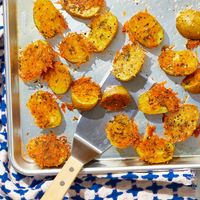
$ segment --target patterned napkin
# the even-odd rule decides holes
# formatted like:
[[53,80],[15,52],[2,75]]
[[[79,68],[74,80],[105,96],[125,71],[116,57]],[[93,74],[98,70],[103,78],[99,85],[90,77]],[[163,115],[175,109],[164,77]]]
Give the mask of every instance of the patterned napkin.
[[[79,176],[75,181],[66,195],[65,199],[86,200],[152,200],[167,200],[171,199],[178,200],[190,200],[195,199],[195,190],[196,186],[194,181],[196,176],[189,170],[177,171],[170,170],[165,172],[154,172],[150,171],[145,173],[137,173],[129,172],[125,174],[114,174],[94,175],[90,174],[83,176]],[[0,128],[0,199],[13,200],[35,200],[40,199],[52,181],[53,177],[27,177],[16,172],[8,159],[7,134],[7,130],[6,126],[7,122],[6,115],[6,109],[5,70],[3,48],[3,37],[0,40],[0,95],[0,111],[1,115]],[[2,6],[0,8],[0,36],[2,35],[3,29]]]

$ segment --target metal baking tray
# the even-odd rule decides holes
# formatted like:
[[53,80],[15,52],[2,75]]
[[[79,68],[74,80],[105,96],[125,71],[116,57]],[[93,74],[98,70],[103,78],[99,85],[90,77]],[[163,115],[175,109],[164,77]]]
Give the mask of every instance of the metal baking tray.
[[[94,54],[90,61],[74,71],[74,66],[70,66],[71,72],[75,79],[83,75],[90,76],[99,83],[103,85],[103,81],[108,75],[112,65],[112,61],[117,50],[121,49],[124,44],[128,43],[128,36],[122,33],[122,25],[136,12],[146,9],[155,16],[165,29],[165,39],[160,47],[146,51],[147,56],[145,63],[139,76],[125,85],[130,91],[136,103],[127,109],[127,113],[135,118],[141,132],[143,133],[148,122],[157,126],[157,132],[162,136],[162,115],[148,116],[143,114],[137,110],[137,95],[149,87],[155,82],[167,81],[166,86],[171,88],[178,93],[183,102],[193,103],[200,108],[200,95],[190,95],[181,88],[180,83],[182,78],[175,78],[171,76],[167,76],[158,66],[157,58],[163,45],[175,45],[175,49],[184,49],[186,40],[179,35],[175,27],[175,20],[177,12],[187,7],[199,8],[200,4],[199,0],[169,0],[165,1],[155,0],[106,0],[106,7],[117,16],[119,21],[119,28],[117,36],[109,47],[102,53],[98,54]],[[26,85],[18,78],[18,51],[29,43],[42,37],[37,30],[33,21],[32,14],[33,0],[10,0],[8,1],[4,0],[5,40],[6,78],[7,94],[7,104],[9,153],[9,157],[15,169],[21,173],[27,175],[55,175],[60,170],[59,168],[41,169],[27,156],[25,146],[29,139],[37,136],[43,132],[50,132],[37,128],[34,124],[33,119],[26,107],[27,100],[32,93],[41,87],[41,84],[31,85]],[[177,144],[174,158],[169,164],[155,165],[148,165],[139,159],[136,154],[131,148],[120,150],[113,147],[108,150],[99,158],[86,165],[83,169],[81,173],[99,173],[137,171],[174,169],[191,168],[200,168],[200,138],[191,137],[186,142]],[[76,128],[77,122],[72,120],[74,116],[79,117],[80,114],[76,111],[71,112],[67,110],[67,114],[63,113],[63,123],[61,127],[53,129],[60,136],[65,134],[71,144]],[[91,21],[87,20],[82,20],[72,17],[62,10],[62,12],[69,24],[70,29],[63,34],[66,35],[68,31],[84,32],[89,30],[87,24]],[[117,81],[110,75],[104,86],[118,83],[123,84]],[[48,41],[55,47],[63,37],[59,36]],[[71,94],[67,94],[63,100],[68,102]],[[98,113],[94,113],[93,118],[98,120]],[[106,113],[105,120],[117,113],[109,115]],[[49,90],[44,84],[43,89]],[[69,65],[62,58],[61,61]],[[61,5],[55,4],[59,9]]]

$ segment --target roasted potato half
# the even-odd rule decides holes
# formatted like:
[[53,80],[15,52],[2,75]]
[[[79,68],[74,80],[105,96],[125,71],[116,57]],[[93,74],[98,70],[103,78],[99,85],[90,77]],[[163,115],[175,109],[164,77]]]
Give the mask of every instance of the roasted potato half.
[[165,88],[165,82],[161,83],[158,83],[154,84],[150,90],[146,92],[139,96],[138,102],[138,106],[139,110],[146,114],[158,114],[165,113],[170,111],[174,111],[178,110],[180,101],[176,95],[176,93],[172,91],[172,89],[168,88],[170,89]]
[[30,140],[26,146],[27,148],[28,155],[37,163],[40,168],[45,168],[56,167],[62,164],[69,158],[70,154],[70,149],[66,139],[62,138],[57,138],[56,134],[54,133],[51,133],[47,134],[43,134],[37,137]]
[[175,51],[171,48],[163,48],[163,49],[158,59],[160,66],[167,74],[174,76],[185,76],[190,74],[194,72],[197,68],[199,63],[198,60],[197,56],[194,52],[187,50]]
[[176,26],[180,34],[184,37],[188,39],[199,40],[200,40],[200,11],[195,10],[191,9],[187,9],[182,11],[178,14],[178,15],[176,19]]
[[115,17],[111,12],[107,12],[93,19],[90,26],[91,29],[88,35],[88,37],[89,41],[93,44],[95,48],[95,52],[101,52],[106,49],[106,48],[111,42],[115,36],[117,32],[118,28],[118,22],[117,17]]
[[46,91],[39,90],[30,97],[27,103],[27,106],[35,120],[35,122],[38,127],[43,129],[48,128],[53,128],[58,126],[61,124],[62,118],[60,110],[58,105],[56,101],[53,97],[52,94]]
[[94,48],[93,46],[89,41],[83,34],[73,33],[69,33],[61,42],[59,45],[59,49],[60,53],[61,56],[68,61],[77,65],[83,64],[84,63],[88,61],[92,52],[93,52]]
[[105,129],[106,135],[112,145],[118,148],[126,148],[131,145],[137,146],[140,140],[137,126],[134,121],[124,114],[119,114],[115,116],[114,119],[108,122]]
[[36,0],[34,4],[33,12],[33,16],[35,24],[41,34],[46,38],[51,38],[58,34],[62,33],[62,32],[68,28],[68,26],[60,12],[58,11],[50,0]]
[[149,48],[153,48],[156,47],[161,44],[164,39],[164,31],[162,27],[159,23],[156,18],[146,11],[142,11],[144,12],[139,12],[126,22],[124,26],[123,31],[128,33],[129,37],[132,42],[138,41],[139,43],[145,47]]
[[191,93],[197,94],[195,93],[200,93],[200,69],[197,69],[195,72],[189,75],[184,78],[181,84],[184,88],[186,90]]
[[115,85],[107,87],[103,93],[103,95],[100,104],[102,107],[110,111],[118,111],[123,109],[128,106],[131,102],[131,97],[127,89],[122,86],[118,86]]
[[42,73],[47,71],[48,68],[53,68],[53,61],[56,56],[56,54],[53,50],[51,46],[46,42],[41,40],[39,40],[30,44],[20,53],[19,60],[19,75],[21,79],[25,82],[28,82],[33,81],[40,78],[40,77]]
[[164,123],[164,132],[165,136],[167,136],[171,142],[175,143],[184,141],[192,135],[194,131],[197,127],[198,122],[199,118],[199,112],[197,106],[188,104],[185,104],[181,106],[178,111],[169,113],[164,115],[163,121]]
[[96,106],[101,97],[101,91],[100,86],[96,83],[92,81],[90,77],[84,77],[80,78],[73,83],[71,90],[71,97],[73,105],[75,108],[81,111],[85,111],[90,110],[94,107]]
[[61,0],[62,7],[68,12],[72,15],[77,17],[84,18],[91,18],[99,14],[99,12],[104,5],[104,0]]
[[150,164],[166,163],[168,162],[173,158],[174,150],[174,145],[165,139],[160,137],[154,133],[155,129],[155,127],[153,126],[148,126],[147,129],[146,133],[142,140],[141,141],[136,147],[136,151],[141,159],[142,160],[149,163]]
[[54,93],[58,95],[63,94],[67,92],[72,82],[72,78],[68,69],[67,66],[62,63],[58,61],[56,61],[53,66],[55,66],[51,69],[47,69],[49,70],[47,72],[43,74],[43,78],[48,84],[48,85]]
[[117,52],[114,59],[112,72],[116,78],[122,81],[128,81],[135,77],[139,72],[141,68],[144,63],[145,55],[144,51],[139,45],[135,44],[129,44],[123,47],[121,52]]

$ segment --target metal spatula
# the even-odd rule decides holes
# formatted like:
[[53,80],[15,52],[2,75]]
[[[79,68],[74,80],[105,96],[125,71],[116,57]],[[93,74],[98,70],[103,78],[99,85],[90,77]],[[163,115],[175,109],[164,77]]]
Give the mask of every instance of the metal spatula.
[[[100,106],[96,106],[93,110],[83,113],[81,117],[78,122],[77,128],[74,137],[71,156],[65,164],[52,183],[47,191],[42,198],[42,200],[61,200],[64,196],[68,189],[71,185],[83,166],[85,164],[92,160],[101,154],[105,151],[111,146],[109,141],[107,140],[104,129],[105,129],[105,123],[113,117],[116,113],[111,112],[107,112],[102,108]],[[114,85],[122,85],[124,84],[115,79],[112,75],[107,74],[102,82],[103,83],[102,87],[103,91],[107,86]],[[125,87],[129,90],[132,96],[136,96],[139,89],[135,83],[130,81],[129,83],[125,83]],[[137,112],[135,108],[137,107],[133,101],[131,108],[129,105],[129,109],[126,110],[126,113],[131,117]],[[145,85],[146,81],[144,77],[140,76],[135,82]],[[133,89],[133,85],[135,85],[135,89]]]

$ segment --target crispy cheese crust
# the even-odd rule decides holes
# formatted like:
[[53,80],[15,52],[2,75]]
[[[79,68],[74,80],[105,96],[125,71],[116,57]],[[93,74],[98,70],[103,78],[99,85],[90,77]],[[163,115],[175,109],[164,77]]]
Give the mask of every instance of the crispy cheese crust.
[[110,111],[118,111],[123,109],[128,106],[131,102],[131,97],[127,89],[122,86],[118,86],[114,85],[115,86],[111,86],[107,88],[106,88],[103,94],[100,104],[102,107]]
[[170,47],[168,48],[164,48],[161,53],[158,60],[161,68],[168,74],[174,76],[185,76],[190,74],[194,72],[197,68],[199,63],[198,60],[197,56],[194,52],[187,50],[175,51]]
[[115,77],[120,80],[123,81],[128,81],[134,78],[139,72],[141,68],[144,63],[145,55],[144,51],[139,45],[135,44],[129,44],[123,47],[121,52],[117,52],[113,63],[113,69],[112,71]]
[[116,17],[110,12],[107,12],[93,19],[91,24],[90,27],[91,28],[90,32],[88,36],[89,41],[94,45],[95,49],[96,52],[100,52],[104,51],[114,38],[117,32],[118,28],[118,21]]
[[184,88],[186,90],[189,92],[196,94],[196,93],[200,93],[200,69],[197,69],[195,72],[189,75],[184,78],[181,84]]
[[92,52],[94,51],[94,47],[84,35],[75,33],[69,33],[62,41],[59,46],[60,55],[65,59],[70,62],[75,64],[78,65],[82,64],[88,61]]
[[56,134],[54,133],[51,133],[47,134],[43,134],[38,137],[31,139],[26,146],[27,148],[28,155],[37,163],[40,168],[45,168],[56,167],[64,163],[69,157],[70,153],[70,149],[66,139],[61,138],[57,138]]
[[57,103],[53,97],[51,93],[45,91],[39,90],[30,97],[27,103],[27,106],[35,120],[36,125],[40,128],[53,128],[58,126],[61,124],[62,118],[59,108],[58,104]]
[[158,114],[165,113],[171,111],[176,111],[179,109],[179,105],[180,101],[176,95],[178,95],[174,92],[173,92],[171,88],[168,89],[164,87],[165,83],[166,82],[161,82],[163,83],[157,83],[148,91],[139,96],[138,103],[139,110],[147,114]]
[[67,92],[70,87],[70,86],[72,82],[72,78],[68,69],[67,66],[62,63],[58,61],[56,61],[55,63],[54,61],[54,66],[52,69],[48,69],[48,71],[47,72],[43,74],[43,78],[48,84],[48,85],[54,93],[60,95],[58,94],[63,94]]
[[115,116],[113,120],[109,121],[106,125],[105,131],[107,136],[107,137],[112,145],[118,148],[126,148],[131,145],[136,146],[139,142],[140,138],[139,137],[138,130],[137,126],[134,121],[124,114],[119,114]]
[[50,0],[36,0],[34,4],[33,12],[33,16],[35,24],[41,34],[46,38],[51,38],[58,34],[62,33],[64,30],[68,28],[68,26],[60,12],[58,11]]
[[21,53],[19,57],[19,75],[21,79],[25,82],[28,82],[33,81],[40,78],[40,77],[42,73],[47,71],[48,68],[53,68],[53,61],[56,56],[56,54],[53,50],[51,46],[46,42],[41,40],[38,40],[28,45]]
[[81,111],[85,111],[90,110],[94,107],[96,106],[101,97],[101,91],[100,86],[96,83],[92,81],[90,77],[84,77],[80,78],[73,83],[71,90],[71,96],[72,102],[75,108]]
[[142,12],[140,12],[135,15],[129,20],[125,23],[123,30],[123,31],[128,33],[130,40],[133,42],[137,41],[142,45],[148,48],[152,48],[156,47],[161,44],[161,43],[164,39],[164,31],[162,27],[156,19],[155,17],[150,14],[146,11]]
[[163,122],[164,120],[164,134],[168,137],[170,141],[174,143],[176,142],[180,142],[184,141],[192,135],[194,131],[197,127],[198,122],[199,118],[199,112],[197,106],[188,104],[185,104],[181,106],[178,111],[169,113],[164,115]]
[[61,2],[62,7],[68,12],[72,15],[77,17],[84,18],[91,18],[99,14],[99,12],[104,5],[104,0],[60,0]]
[[170,161],[173,157],[174,151],[174,147],[172,143],[163,138],[161,138],[155,134],[154,135],[155,127],[156,126],[148,126],[146,132],[146,133],[141,142],[137,145],[136,150],[141,159],[142,160],[147,162],[150,164],[166,163]]

